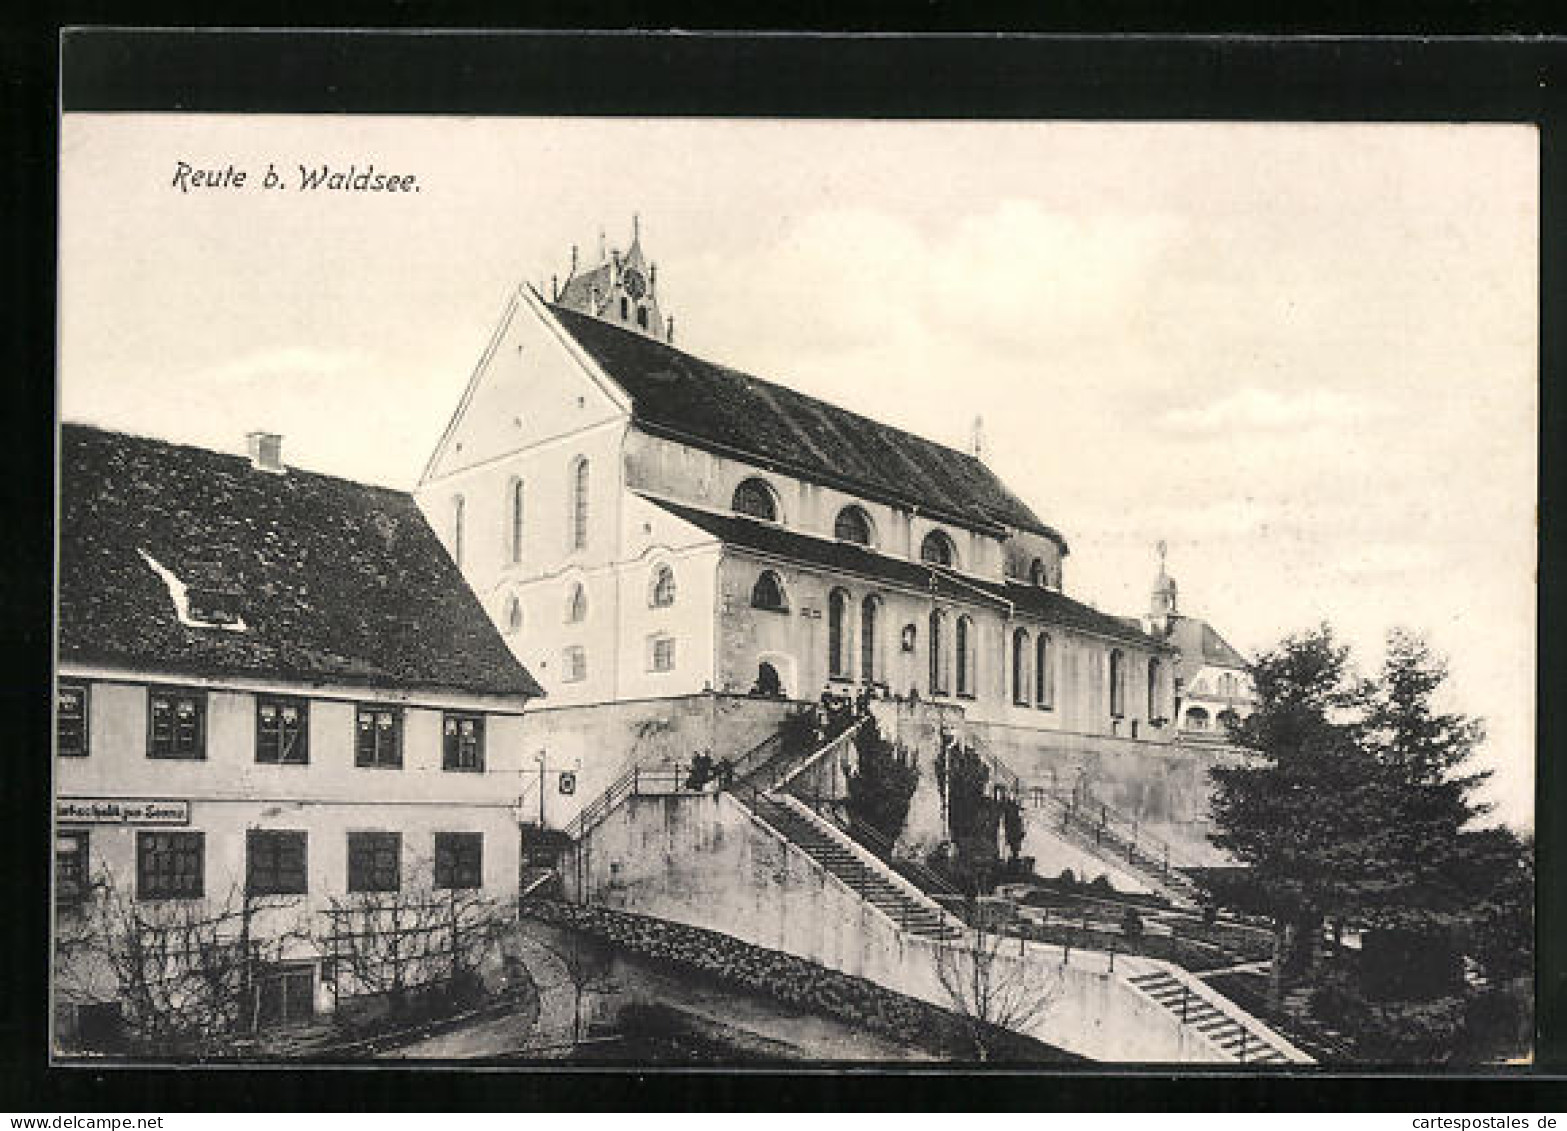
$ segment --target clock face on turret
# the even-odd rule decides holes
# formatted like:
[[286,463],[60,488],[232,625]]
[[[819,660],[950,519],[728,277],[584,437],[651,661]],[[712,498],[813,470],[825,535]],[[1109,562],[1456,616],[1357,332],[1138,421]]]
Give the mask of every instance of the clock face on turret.
[[639,300],[646,294],[646,282],[642,274],[634,268],[622,272],[622,284],[627,293],[634,299]]

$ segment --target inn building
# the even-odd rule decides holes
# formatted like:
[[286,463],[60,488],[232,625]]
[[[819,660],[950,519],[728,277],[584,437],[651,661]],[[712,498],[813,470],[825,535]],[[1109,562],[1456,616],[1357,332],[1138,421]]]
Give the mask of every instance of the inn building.
[[[276,435],[253,434],[249,459],[75,424],[61,427],[55,788],[55,897],[59,935],[107,888],[148,914],[227,906],[246,896],[282,897],[308,918],[334,899],[412,887],[472,891],[506,904],[517,891],[522,711],[542,691],[504,643],[408,494],[287,467]],[[318,954],[302,944],[297,959],[271,967],[258,988],[263,1020],[291,1021],[334,1004]],[[89,1027],[114,1009],[112,978],[58,981],[61,1025]]]

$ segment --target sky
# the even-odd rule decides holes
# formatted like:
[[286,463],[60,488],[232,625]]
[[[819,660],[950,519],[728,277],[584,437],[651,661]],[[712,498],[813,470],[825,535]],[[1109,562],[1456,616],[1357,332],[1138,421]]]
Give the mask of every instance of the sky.
[[[1207,619],[1247,655],[1326,620],[1373,671],[1389,627],[1418,630],[1451,664],[1448,707],[1486,719],[1490,798],[1508,823],[1533,823],[1539,140],[1532,126],[1457,125],[406,118],[164,114],[66,116],[62,127],[60,389],[62,417],[237,452],[251,429],[281,431],[288,463],[411,490],[515,286],[566,275],[573,243],[592,261],[601,238],[625,248],[636,213],[678,346],[965,449],[980,417],[985,461],[1070,542],[1067,592],[1113,613],[1144,611],[1163,539],[1184,612]],[[300,165],[414,175],[417,193],[299,192]],[[177,188],[177,167],[247,171],[240,188]],[[270,163],[286,188],[260,187]]]

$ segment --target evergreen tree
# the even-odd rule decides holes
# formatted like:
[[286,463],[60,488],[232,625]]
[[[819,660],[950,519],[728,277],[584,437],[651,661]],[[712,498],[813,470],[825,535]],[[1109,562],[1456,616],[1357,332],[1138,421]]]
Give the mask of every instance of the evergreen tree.
[[858,767],[847,776],[846,810],[855,825],[868,825],[889,841],[896,841],[904,826],[918,779],[918,769],[903,756],[894,743],[883,736],[873,719],[863,724],[855,737]]

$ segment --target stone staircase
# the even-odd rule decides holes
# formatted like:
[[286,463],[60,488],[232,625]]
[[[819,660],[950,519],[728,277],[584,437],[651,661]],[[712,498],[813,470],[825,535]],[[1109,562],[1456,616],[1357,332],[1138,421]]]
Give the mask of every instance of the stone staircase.
[[943,940],[961,937],[963,930],[933,902],[916,896],[891,880],[884,870],[873,867],[847,837],[795,808],[800,802],[765,794],[735,795],[765,826],[805,853],[821,867],[894,922],[903,932],[930,939]]
[[1210,999],[1194,992],[1178,978],[1164,970],[1153,970],[1130,976],[1128,982],[1203,1035],[1210,1042],[1239,1063],[1272,1066],[1293,1063],[1309,1063],[1311,1059],[1295,1051],[1279,1047],[1276,1037],[1264,1032],[1244,1014],[1238,1017],[1223,1011]]

